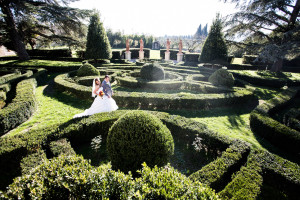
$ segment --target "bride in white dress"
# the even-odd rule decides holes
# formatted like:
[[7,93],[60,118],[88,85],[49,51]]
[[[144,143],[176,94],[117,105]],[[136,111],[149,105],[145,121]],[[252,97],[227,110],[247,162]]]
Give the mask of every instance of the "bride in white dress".
[[[98,113],[105,112],[109,112],[114,111],[118,109],[118,107],[116,104],[115,100],[110,97],[112,96],[107,95],[107,92],[103,92],[103,87],[101,87],[101,86],[99,78],[96,78],[93,80],[92,97],[94,97],[96,96],[93,103],[90,108],[85,110],[83,113],[77,114],[72,118],[78,118],[80,117],[92,115]],[[110,85],[109,81],[109,77],[108,80],[109,85]]]

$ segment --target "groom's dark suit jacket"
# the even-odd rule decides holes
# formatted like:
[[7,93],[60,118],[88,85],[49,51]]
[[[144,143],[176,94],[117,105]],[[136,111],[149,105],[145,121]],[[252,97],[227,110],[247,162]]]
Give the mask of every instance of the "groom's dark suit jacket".
[[112,91],[111,87],[110,82],[108,83],[104,80],[102,83],[103,90],[104,94],[108,96],[108,95],[111,96],[112,96]]

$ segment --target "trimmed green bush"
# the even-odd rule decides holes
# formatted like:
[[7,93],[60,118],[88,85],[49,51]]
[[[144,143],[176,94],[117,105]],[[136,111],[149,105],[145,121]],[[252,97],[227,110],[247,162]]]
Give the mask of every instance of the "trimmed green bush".
[[110,44],[104,28],[102,23],[100,21],[100,17],[98,13],[95,13],[91,15],[90,19],[90,23],[88,29],[87,39],[85,57],[87,59],[95,59],[93,60],[100,59],[109,59],[112,57],[112,53]]
[[141,78],[142,78],[149,81],[154,81],[163,80],[165,79],[165,75],[164,68],[157,63],[155,62],[153,63],[149,63],[144,65],[141,70],[140,72]]
[[233,175],[233,179],[219,194],[222,199],[229,199],[250,200],[248,199],[254,200],[258,198],[258,196],[261,192],[261,187],[263,183],[262,170],[260,163],[255,159],[256,154],[251,154],[248,159],[248,161],[246,165],[241,167],[240,171]]
[[233,87],[234,83],[234,79],[232,74],[230,73],[225,69],[220,69],[216,71],[209,77],[208,81],[215,85],[223,86],[228,87]]
[[92,65],[88,63],[83,64],[80,68],[79,68],[77,72],[77,76],[83,77],[84,76],[100,76],[100,72]]
[[96,168],[92,167],[88,162],[81,157],[77,156],[61,156],[50,161],[46,160],[43,164],[34,169],[29,175],[25,175],[14,180],[14,183],[9,186],[2,198],[7,199],[85,199],[122,199],[120,200],[134,199],[219,199],[213,190],[204,186],[198,182],[194,183],[178,172],[171,167],[166,168],[156,168],[152,169],[144,164],[141,173],[141,178],[137,179],[133,179],[131,175],[125,175],[124,173],[111,170],[109,165],[103,166]]
[[0,110],[0,135],[2,135],[27,120],[28,120],[35,110],[37,106],[37,103],[35,97],[36,80],[34,79],[28,79],[22,81],[17,84],[16,91],[16,96],[12,101],[12,102],[5,107],[6,108]]
[[223,26],[222,23],[222,19],[221,19],[219,14],[217,14],[216,18],[211,26],[209,33],[207,37],[203,46],[199,60],[201,62],[210,62],[216,60],[222,60],[226,61],[227,59],[227,48],[224,37],[222,31]]
[[117,51],[116,50],[112,51],[112,58],[110,59],[121,59],[122,51],[121,50]]
[[72,53],[70,49],[38,49],[35,49],[31,50],[26,50],[31,58],[33,56],[38,56],[50,58],[68,57],[72,57]]
[[54,157],[56,157],[62,154],[67,155],[75,155],[75,151],[74,150],[69,142],[66,138],[61,138],[63,139],[58,139],[60,140],[50,142],[50,143],[49,147],[51,152]]
[[139,191],[140,191],[142,199],[151,199],[155,200],[160,199],[219,199],[217,195],[214,192],[214,191],[197,181],[194,182],[188,179],[187,177],[180,173],[169,165],[163,168],[159,168],[156,166],[152,169],[145,164],[143,164],[143,168],[140,172],[141,178],[136,179]]
[[45,152],[42,150],[38,150],[37,152],[33,153],[30,154],[25,157],[21,160],[20,164],[22,171],[22,175],[29,174],[30,174],[31,170],[32,170],[36,167],[44,162],[47,158]]
[[199,61],[200,53],[186,53],[185,56],[185,62],[188,63],[199,63]]
[[112,165],[114,169],[119,169],[124,172],[132,171],[133,173],[137,170],[141,168],[141,163],[146,162],[151,168],[156,165],[161,166],[165,165],[168,161],[170,156],[174,153],[174,143],[172,135],[166,126],[162,124],[162,122],[151,114],[141,111],[135,111],[126,114],[118,119],[110,129],[107,140],[107,149]]
[[200,170],[190,175],[189,177],[191,180],[198,181],[205,184],[209,186],[217,191],[219,191],[227,185],[233,173],[239,170],[242,165],[245,164],[248,155],[250,151],[250,145],[242,141],[236,140],[227,148],[225,152],[223,152],[222,156],[217,158],[217,159],[205,166]]
[[258,134],[269,141],[273,144],[284,149],[288,151],[299,153],[300,151],[300,132],[297,131],[288,127],[274,119],[270,117],[275,113],[288,105],[296,96],[299,92],[300,88],[296,87],[297,88],[290,88],[280,93],[273,98],[258,106],[251,112],[250,119],[250,125],[251,129],[254,133]]

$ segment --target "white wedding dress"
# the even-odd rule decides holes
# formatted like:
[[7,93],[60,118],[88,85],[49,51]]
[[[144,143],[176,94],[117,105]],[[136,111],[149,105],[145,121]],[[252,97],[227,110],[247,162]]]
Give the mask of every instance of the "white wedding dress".
[[[76,114],[73,118],[78,118],[80,117],[92,115],[98,113],[105,112],[109,112],[114,111],[118,109],[118,107],[115,101],[112,97],[108,98],[108,96],[104,95],[101,97],[97,95],[97,97],[95,98],[93,103],[90,108],[85,110],[83,113]],[[101,89],[101,88],[96,92],[99,93]]]

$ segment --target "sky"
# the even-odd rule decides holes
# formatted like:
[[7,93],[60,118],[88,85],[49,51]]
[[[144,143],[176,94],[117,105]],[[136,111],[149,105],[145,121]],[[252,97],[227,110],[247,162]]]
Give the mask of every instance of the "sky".
[[86,9],[96,9],[100,12],[101,18],[105,28],[110,28],[114,31],[120,31],[126,34],[144,34],[156,36],[173,35],[194,35],[197,29],[201,23],[202,27],[207,23],[209,28],[218,11],[223,16],[236,12],[235,5],[228,3],[224,3],[220,0],[142,0],[81,0],[70,4],[71,7]]

